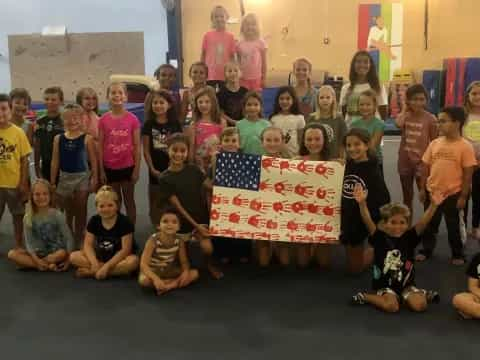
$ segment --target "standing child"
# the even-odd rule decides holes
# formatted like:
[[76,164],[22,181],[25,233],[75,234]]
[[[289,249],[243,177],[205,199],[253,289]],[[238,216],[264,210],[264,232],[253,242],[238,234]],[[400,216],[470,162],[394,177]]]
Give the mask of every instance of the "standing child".
[[281,129],[284,135],[286,147],[285,146],[286,155],[290,158],[298,155],[299,145],[298,145],[301,141],[303,129],[305,126],[305,120],[299,108],[299,102],[293,87],[289,86],[279,87],[274,103],[274,110],[270,117],[270,120],[273,126]]
[[154,227],[158,226],[160,213],[162,205],[161,201],[161,189],[159,188],[158,181],[160,174],[168,168],[169,160],[167,149],[168,149],[168,140],[172,134],[181,132],[181,128],[174,107],[173,99],[167,91],[163,90],[149,92],[145,102],[145,122],[142,131],[142,138],[144,158],[149,170],[149,205],[150,209],[149,213],[151,222]]
[[103,184],[108,183],[114,188],[119,197],[119,205],[121,208],[122,195],[124,199],[127,215],[134,225],[136,221],[136,208],[134,194],[135,185],[139,178],[140,164],[140,123],[136,116],[125,110],[124,104],[126,101],[126,88],[124,84],[120,83],[111,83],[107,89],[107,99],[110,104],[111,111],[104,114],[99,121],[99,149],[100,179]]
[[45,89],[43,95],[47,113],[46,115],[37,120],[34,135],[34,152],[35,172],[37,178],[43,178],[50,182],[51,163],[53,148],[53,141],[56,135],[63,133],[63,125],[60,112],[60,107],[63,103],[64,96],[61,87],[50,87]]
[[[425,189],[425,184],[428,192],[434,196],[442,195],[445,199],[436,212],[423,237],[423,248],[416,257],[417,261],[423,261],[432,256],[436,245],[436,236],[443,214],[447,226],[448,238],[452,254],[451,263],[455,265],[464,265],[463,245],[460,233],[459,211],[464,209],[469,195],[473,170],[477,163],[472,145],[461,136],[466,117],[463,107],[446,107],[438,114],[438,123],[439,137],[431,142],[424,154],[422,159],[427,167],[429,175],[422,178],[421,189]],[[428,199],[425,195],[425,190],[422,190],[421,198],[427,199],[424,206],[428,206]]]
[[[331,159],[329,149],[330,151],[328,134],[326,129],[323,125],[316,122],[312,122],[305,127],[300,143],[299,155],[297,159],[312,161],[328,161]],[[312,249],[318,264],[323,268],[328,268],[330,264],[331,246],[324,244],[313,245],[307,244],[295,244],[297,251],[297,264],[301,267],[307,267],[309,264],[311,259]]]
[[29,141],[30,145],[33,145],[33,125],[31,121],[25,118],[25,116],[30,107],[31,103],[31,98],[27,90],[22,88],[15,88],[9,94],[11,103],[12,115],[11,122],[22,129],[25,133]]
[[384,132],[385,124],[382,120],[378,119],[375,115],[377,105],[376,100],[376,96],[374,92],[368,90],[363,92],[358,99],[358,107],[361,117],[352,121],[351,128],[361,128],[367,130],[370,136],[370,140],[369,149],[374,152],[377,158],[380,171],[383,178],[383,162],[382,147],[381,145]]
[[308,117],[310,114],[316,110],[316,101],[318,95],[317,90],[313,87],[311,83],[311,79],[312,65],[310,61],[305,58],[298,58],[293,64],[293,72],[295,79],[295,91],[298,97],[299,101],[300,110],[304,117]]
[[412,204],[414,192],[413,184],[415,179],[419,193],[422,189],[419,188],[424,168],[422,161],[422,157],[430,142],[437,137],[436,118],[425,109],[428,99],[428,95],[422,84],[416,84],[409,87],[406,92],[406,103],[401,112],[395,120],[397,126],[401,129],[402,133],[398,156],[398,171],[403,192],[403,202],[410,209],[410,213],[413,214],[413,209]]
[[377,106],[374,113],[377,118],[387,119],[387,111],[388,97],[384,86],[380,84],[374,62],[370,55],[367,51],[361,50],[356,53],[352,59],[350,66],[349,78],[349,82],[343,85],[340,96],[340,105],[348,128],[354,119],[358,119],[361,115],[358,106],[359,104],[358,99],[360,94],[367,90],[371,90],[375,93]]
[[226,120],[229,126],[235,126],[236,122],[243,118],[243,99],[248,90],[239,84],[240,69],[238,64],[230,61],[225,64],[225,84],[222,86],[217,94],[219,105],[222,115]]
[[40,271],[64,271],[68,269],[69,265],[69,254],[73,250],[74,244],[73,238],[69,228],[66,223],[63,214],[52,206],[53,196],[53,189],[47,181],[43,179],[37,179],[32,186],[30,199],[27,212],[23,220],[25,232],[25,241],[26,249],[14,249],[9,251],[8,256],[9,260],[13,261],[19,268],[27,268],[36,269]]
[[190,240],[194,237],[199,241],[202,252],[205,256],[208,270],[214,279],[218,279],[224,276],[214,265],[212,257],[213,249],[208,229],[209,215],[206,199],[205,188],[211,189],[211,183],[206,177],[203,171],[195,165],[187,163],[189,151],[189,145],[188,138],[180,134],[173,135],[169,142],[168,152],[170,161],[168,169],[163,173],[159,180],[159,183],[163,193],[177,209],[181,215],[181,224],[179,232],[179,236],[186,242]]
[[87,134],[91,136],[95,143],[99,142],[98,141],[98,124],[99,120],[98,113],[98,98],[97,94],[94,89],[87,87],[79,90],[76,95],[76,103],[82,107],[84,111],[82,117],[82,131]]
[[210,85],[216,88],[221,84],[224,79],[224,67],[225,63],[231,60],[234,60],[236,49],[236,44],[233,34],[226,31],[226,23],[229,16],[226,10],[223,6],[215,6],[212,11],[210,17],[214,30],[208,32],[204,34],[202,42],[201,57],[201,61],[207,64],[208,68],[208,75],[209,85]]
[[267,71],[266,54],[267,48],[265,42],[260,38],[260,34],[258,20],[255,14],[249,13],[242,20],[240,31],[244,39],[239,41],[237,45],[237,52],[242,76],[240,82],[241,85],[249,90],[261,92],[265,85],[266,71]]
[[207,85],[206,81],[208,76],[208,68],[206,64],[202,62],[194,62],[190,67],[189,71],[189,75],[192,81],[192,87],[185,90],[182,95],[180,116],[179,120],[182,125],[190,125],[192,120],[195,96],[200,89],[202,89]]
[[356,184],[360,184],[364,190],[368,192],[367,206],[372,218],[374,222],[380,221],[380,208],[384,205],[390,202],[390,196],[386,185],[379,169],[376,157],[369,154],[370,136],[366,130],[358,128],[351,128],[345,138],[345,147],[347,155],[347,160],[344,175],[344,179],[341,206],[341,241],[346,246],[347,262],[347,268],[350,273],[358,273],[363,271],[372,261],[372,248],[364,249],[364,242],[368,235],[368,230],[361,219],[359,207],[353,196]]
[[260,95],[256,92],[250,91],[244,96],[243,109],[244,119],[237,122],[236,125],[240,135],[240,147],[243,153],[261,155],[265,152],[262,146],[261,135],[266,128],[270,126],[270,122],[262,118],[262,108],[263,104]]
[[119,212],[120,208],[119,197],[112,187],[108,186],[102,186],[95,195],[95,203],[97,214],[91,217],[88,223],[82,250],[74,252],[70,255],[71,263],[77,268],[76,277],[93,277],[98,280],[102,280],[112,276],[126,276],[137,270],[139,261],[135,254],[136,246],[133,237],[134,227],[129,218]]
[[409,229],[410,217],[409,209],[405,205],[394,203],[382,206],[380,210],[382,219],[378,227],[371,217],[367,205],[367,193],[360,184],[356,184],[354,190],[355,199],[359,205],[361,217],[368,230],[370,243],[374,249],[373,282],[373,294],[361,292],[352,297],[353,304],[370,304],[386,312],[392,313],[398,312],[402,300],[410,310],[416,312],[421,312],[425,311],[429,302],[439,302],[438,293],[417,288],[415,281],[414,257],[415,249],[421,241],[420,236],[432,218],[442,198],[433,198],[431,204],[417,224]]
[[155,70],[154,75],[159,83],[160,88],[169,92],[172,97],[174,101],[174,108],[177,114],[177,116],[180,115],[181,98],[179,91],[175,88],[176,84],[177,70],[173,65],[169,64],[162,64]]
[[167,208],[161,213],[158,228],[158,232],[154,234],[148,239],[141,257],[140,266],[139,284],[144,287],[154,288],[159,296],[171,290],[186,287],[198,279],[199,275],[198,270],[190,268],[185,242],[177,233],[180,228],[180,221],[179,216],[174,209]]
[[[87,205],[89,193],[95,191],[97,187],[98,177],[97,171],[98,167],[96,149],[93,138],[82,131],[82,122],[83,108],[77,104],[70,104],[65,106],[62,116],[65,129],[65,133],[57,135],[54,139],[50,185],[55,188],[57,178],[59,183],[56,189],[56,194],[59,196],[61,205],[65,210],[67,222],[74,235],[75,243],[75,247],[79,248],[83,239],[87,216]],[[89,168],[89,163],[91,166],[91,171]]]
[[2,150],[0,156],[0,189],[0,220],[7,205],[13,219],[15,243],[15,248],[21,248],[23,243],[23,226],[22,221],[25,211],[24,203],[28,198],[29,187],[28,156],[31,152],[31,147],[27,138],[23,130],[10,122],[11,118],[10,99],[7,94],[0,94],[0,147]]
[[193,124],[187,128],[187,134],[191,145],[189,156],[189,160],[195,162],[205,173],[211,163],[211,158],[218,148],[220,135],[226,123],[221,117],[216,96],[212,87],[207,87],[196,93],[193,115]]
[[471,261],[466,272],[468,277],[468,292],[459,293],[454,296],[452,301],[453,305],[459,314],[465,319],[480,319],[480,253],[477,253]]
[[343,140],[347,132],[347,128],[343,117],[338,112],[335,91],[331,85],[324,85],[319,88],[318,92],[316,108],[316,112],[310,114],[307,124],[316,122],[323,125],[328,135],[329,154],[332,159],[345,159],[345,150],[343,144]]

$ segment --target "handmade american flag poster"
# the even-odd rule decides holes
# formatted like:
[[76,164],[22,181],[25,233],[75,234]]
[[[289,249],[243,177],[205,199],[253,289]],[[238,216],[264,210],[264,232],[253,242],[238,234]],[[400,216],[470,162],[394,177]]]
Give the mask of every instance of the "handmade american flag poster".
[[210,233],[215,236],[261,240],[314,243],[333,243],[338,242],[340,230],[340,208],[344,167],[336,162],[323,162],[285,159],[239,153],[223,152],[217,156],[210,220]]

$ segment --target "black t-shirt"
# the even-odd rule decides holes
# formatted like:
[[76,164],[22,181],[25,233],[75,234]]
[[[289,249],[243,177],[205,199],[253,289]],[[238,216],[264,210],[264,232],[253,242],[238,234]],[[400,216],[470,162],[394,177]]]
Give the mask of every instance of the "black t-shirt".
[[[142,129],[142,135],[149,137],[149,147],[153,165],[155,169],[161,172],[165,171],[168,167],[169,161],[167,150],[168,149],[167,142],[170,136],[175,133],[181,132],[180,124],[159,124],[155,122],[146,122]],[[158,179],[150,174],[149,173],[150,184],[158,184]]]
[[217,97],[220,109],[228,116],[234,120],[240,120],[244,118],[243,113],[243,100],[245,95],[249,90],[241,86],[237,92],[233,92],[228,89],[222,84],[218,93],[217,92]]
[[[103,262],[110,260],[122,247],[122,242],[121,240],[123,236],[134,233],[134,226],[130,221],[128,217],[118,212],[118,216],[115,225],[110,229],[104,228],[100,215],[94,215],[89,221],[87,227],[87,231],[95,236],[95,252],[98,259]],[[132,238],[133,243],[132,246],[132,252],[136,251],[136,245]]]
[[60,134],[64,132],[62,119],[60,115],[53,117],[49,117],[46,115],[37,120],[35,127],[35,131],[34,136],[39,141],[40,147],[40,158],[42,162],[42,169],[49,170],[52,158],[54,137],[58,134]]
[[373,269],[373,289],[378,290],[384,288],[389,288],[400,294],[407,287],[415,284],[414,260],[415,250],[421,239],[414,228],[410,228],[400,237],[395,238],[388,235],[384,232],[377,229],[373,235],[369,237],[369,243],[373,246],[375,254]]
[[[167,170],[160,176],[159,183],[163,193],[167,198],[173,195],[177,196],[181,204],[184,208],[195,221],[200,224],[208,224],[209,218],[209,214],[203,184],[206,178],[205,174],[195,165],[186,164],[182,170],[178,172]],[[192,226],[187,220],[182,218],[181,221],[180,233],[187,233],[193,230]]]
[[480,280],[480,253],[477,253],[472,259],[468,267],[466,272],[469,277],[474,278]]

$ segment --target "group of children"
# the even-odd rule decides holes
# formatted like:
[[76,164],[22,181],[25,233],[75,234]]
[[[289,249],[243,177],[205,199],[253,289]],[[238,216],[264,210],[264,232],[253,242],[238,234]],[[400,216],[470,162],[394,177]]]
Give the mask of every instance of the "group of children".
[[[472,194],[472,236],[479,239],[480,203],[477,163],[480,152],[480,82],[473,82],[467,90],[465,108],[451,107],[443,109],[437,119],[425,110],[428,97],[422,85],[413,85],[407,91],[406,102],[396,121],[402,132],[398,164],[405,205],[390,203],[390,195],[383,176],[382,145],[386,100],[369,53],[358,51],[351,61],[349,81],[342,89],[338,106],[334,88],[327,86],[314,89],[310,82],[311,64],[304,58],[294,62],[295,86],[279,87],[274,102],[274,109],[268,120],[263,115],[263,102],[259,93],[265,78],[264,71],[256,78],[242,78],[245,69],[230,56],[219,59],[230,48],[218,42],[234,40],[225,31],[226,12],[217,6],[211,14],[215,31],[205,34],[201,62],[193,63],[189,73],[194,85],[180,95],[171,89],[176,69],[169,65],[161,65],[156,73],[161,88],[150,92],[145,101],[145,120],[142,127],[137,118],[125,109],[127,90],[123,83],[111,83],[106,90],[110,111],[98,117],[98,96],[92,88],[80,89],[75,103],[63,106],[63,92],[57,86],[44,90],[46,114],[33,124],[24,117],[31,101],[25,89],[14,89],[9,96],[0,94],[0,214],[7,204],[14,221],[15,247],[7,255],[18,267],[50,271],[65,271],[73,264],[77,276],[100,279],[130,274],[139,269],[140,286],[155,288],[158,294],[189,285],[198,278],[199,272],[189,265],[188,244],[193,237],[198,240],[209,273],[217,280],[223,276],[216,260],[224,264],[236,259],[243,263],[256,258],[261,267],[268,266],[273,259],[286,266],[292,263],[304,268],[315,260],[321,267],[329,267],[331,246],[248,240],[211,238],[208,230],[210,193],[214,184],[215,160],[218,152],[235,152],[314,161],[338,161],[345,165],[341,218],[341,240],[346,249],[348,270],[355,274],[373,266],[373,292],[360,292],[351,299],[356,304],[368,303],[389,312],[396,312],[403,301],[412,311],[424,311],[428,302],[438,301],[438,293],[416,288],[413,263],[431,258],[435,245],[435,238],[442,215],[446,218],[453,265],[465,264],[459,218]],[[140,175],[141,149],[149,172],[148,192],[151,224],[158,230],[147,241],[140,258],[134,235],[136,216],[134,189]],[[469,292],[455,296],[453,304],[464,317],[480,318],[480,256],[475,256],[468,269]],[[246,41],[256,43],[239,45],[240,59],[249,58],[249,52],[260,50],[260,60],[253,61],[263,67],[265,52],[258,43],[258,25],[254,16],[248,16],[241,25]],[[411,226],[414,181],[426,210],[417,225]],[[95,191],[96,214],[87,221],[87,198]],[[28,164],[33,145],[36,180],[30,178]],[[415,256],[415,249],[421,242],[424,248]],[[121,203],[125,204],[126,216],[121,213]],[[215,81],[213,88],[207,84],[208,79]]]

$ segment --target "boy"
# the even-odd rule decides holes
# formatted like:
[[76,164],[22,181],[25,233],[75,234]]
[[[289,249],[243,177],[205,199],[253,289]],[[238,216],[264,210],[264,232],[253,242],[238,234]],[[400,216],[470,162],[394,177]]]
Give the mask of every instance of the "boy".
[[434,197],[428,208],[416,225],[409,229],[410,217],[410,211],[405,205],[393,203],[382,206],[380,210],[382,220],[378,226],[373,222],[366,203],[367,193],[359,183],[354,187],[354,198],[358,202],[361,216],[369,232],[369,241],[374,249],[373,282],[373,294],[361,292],[352,297],[352,304],[370,304],[386,312],[394,313],[399,311],[400,302],[403,301],[409,309],[415,312],[420,312],[426,310],[428,302],[439,302],[439,297],[436,292],[419,289],[415,286],[414,255],[416,246],[420,243],[420,236],[428,224],[442,200],[441,196]]
[[53,141],[55,136],[64,132],[63,127],[63,123],[60,114],[60,107],[63,103],[64,96],[61,87],[50,87],[44,90],[44,101],[46,108],[47,114],[39,119],[36,124],[36,128],[34,134],[34,154],[35,170],[36,176],[50,181],[51,164],[53,148]]
[[468,277],[468,292],[461,293],[454,295],[452,302],[453,305],[461,316],[466,319],[480,319],[480,252],[473,257],[473,258],[466,272]]
[[[451,264],[456,265],[461,265],[465,263],[459,223],[459,211],[464,209],[470,192],[471,180],[474,167],[477,163],[472,145],[462,137],[462,128],[466,119],[466,115],[462,107],[446,107],[438,115],[438,122],[439,137],[431,142],[424,154],[422,159],[426,166],[427,170],[421,180],[421,189],[426,189],[433,196],[441,195],[445,200],[435,213],[430,224],[426,229],[423,239],[423,248],[416,257],[416,261],[424,261],[432,256],[436,243],[436,235],[443,214],[445,218],[448,234],[448,239],[452,254]],[[424,205],[428,207],[428,198],[423,190],[419,195],[421,200],[426,200]],[[429,172],[428,179],[424,180]]]
[[25,116],[30,107],[31,103],[31,98],[27,90],[22,88],[16,88],[11,91],[9,95],[11,104],[12,117],[11,122],[17,126],[23,129],[31,145],[33,144],[33,126],[32,122],[25,118]]
[[6,205],[7,205],[13,218],[15,242],[15,248],[21,248],[23,244],[23,218],[25,211],[24,203],[28,197],[28,156],[31,152],[31,147],[25,134],[20,128],[10,122],[11,118],[10,100],[7,94],[0,94],[0,220],[2,216]]

